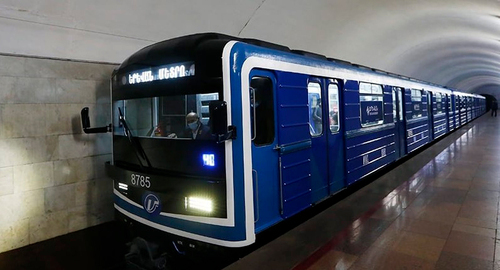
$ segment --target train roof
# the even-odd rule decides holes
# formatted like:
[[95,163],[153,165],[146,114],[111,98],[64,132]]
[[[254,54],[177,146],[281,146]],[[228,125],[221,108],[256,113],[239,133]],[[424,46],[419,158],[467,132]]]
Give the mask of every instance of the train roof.
[[[138,51],[125,60],[115,71],[115,73],[123,73],[146,68],[153,66],[160,66],[169,63],[183,62],[187,59],[191,59],[197,63],[197,70],[197,75],[211,77],[221,77],[222,68],[218,69],[214,68],[213,64],[220,64],[220,54],[227,43],[231,41],[237,41],[265,48],[302,56],[311,59],[329,62],[344,68],[361,72],[366,72],[385,77],[397,79],[432,88],[436,91],[446,92],[450,91],[458,92],[462,95],[480,97],[479,95],[461,92],[431,83],[385,71],[333,58],[328,58],[323,55],[301,50],[293,50],[288,47],[281,45],[256,39],[246,38],[241,38],[218,33],[200,33],[191,35],[179,37],[163,41],[150,45]],[[198,74],[199,70],[202,74]]]

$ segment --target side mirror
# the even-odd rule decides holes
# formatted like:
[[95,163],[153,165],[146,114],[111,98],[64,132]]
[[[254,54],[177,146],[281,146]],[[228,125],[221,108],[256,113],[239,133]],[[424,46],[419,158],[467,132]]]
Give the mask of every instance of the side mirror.
[[227,133],[227,105],[225,101],[211,101],[209,104],[210,123],[210,127],[212,132],[212,134],[218,135],[219,134],[223,134]]
[[81,110],[81,116],[82,126],[84,130],[89,128],[90,126],[89,112],[89,108],[87,107],[86,107]]
[[227,103],[224,101],[211,101],[209,104],[210,128],[212,133],[216,138],[218,142],[223,142],[223,141],[236,138],[236,127],[227,125]]
[[95,128],[90,128],[89,109],[88,107],[84,107],[81,111],[81,118],[83,131],[87,134],[94,133],[104,133],[111,132],[112,128],[111,123],[107,126]]

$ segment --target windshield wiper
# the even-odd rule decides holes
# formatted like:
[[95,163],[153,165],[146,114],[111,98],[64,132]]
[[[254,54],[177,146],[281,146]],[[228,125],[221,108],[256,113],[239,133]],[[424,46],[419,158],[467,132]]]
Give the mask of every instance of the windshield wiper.
[[141,158],[147,162],[148,167],[153,168],[143,148],[137,138],[133,136],[131,131],[124,117],[120,108],[118,108],[119,112],[119,121],[120,123],[123,127],[126,135],[134,150],[134,152],[139,163],[140,168],[144,171],[144,167]]

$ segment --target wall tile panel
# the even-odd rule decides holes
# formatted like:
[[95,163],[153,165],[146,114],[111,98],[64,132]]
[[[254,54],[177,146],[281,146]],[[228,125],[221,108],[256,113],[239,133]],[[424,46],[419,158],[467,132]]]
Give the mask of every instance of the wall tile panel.
[[93,126],[110,124],[109,78],[115,65],[26,57],[0,54],[0,252],[20,247],[112,220],[113,216],[112,181],[105,176],[104,162],[111,159],[111,134],[88,135],[83,133],[81,127],[80,111],[84,107],[89,107],[91,111],[91,122]]
[[14,192],[14,184],[13,171],[12,167],[7,167],[5,168],[0,168],[0,196],[4,195],[11,194]]
[[18,220],[14,222],[8,223],[4,223],[0,224],[0,235],[3,237],[0,237],[0,253],[6,251],[24,246],[29,244],[29,219],[25,218],[27,219]]

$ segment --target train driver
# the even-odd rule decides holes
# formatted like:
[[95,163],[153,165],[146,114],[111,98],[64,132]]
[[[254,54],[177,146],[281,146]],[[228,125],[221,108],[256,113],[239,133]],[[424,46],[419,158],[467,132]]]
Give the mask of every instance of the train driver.
[[[206,140],[211,139],[212,135],[211,135],[209,127],[204,125],[200,120],[198,115],[194,112],[191,112],[186,115],[186,119],[187,127],[180,135],[181,138],[189,138],[197,140]],[[177,138],[177,135],[174,133],[167,135],[168,138]]]

